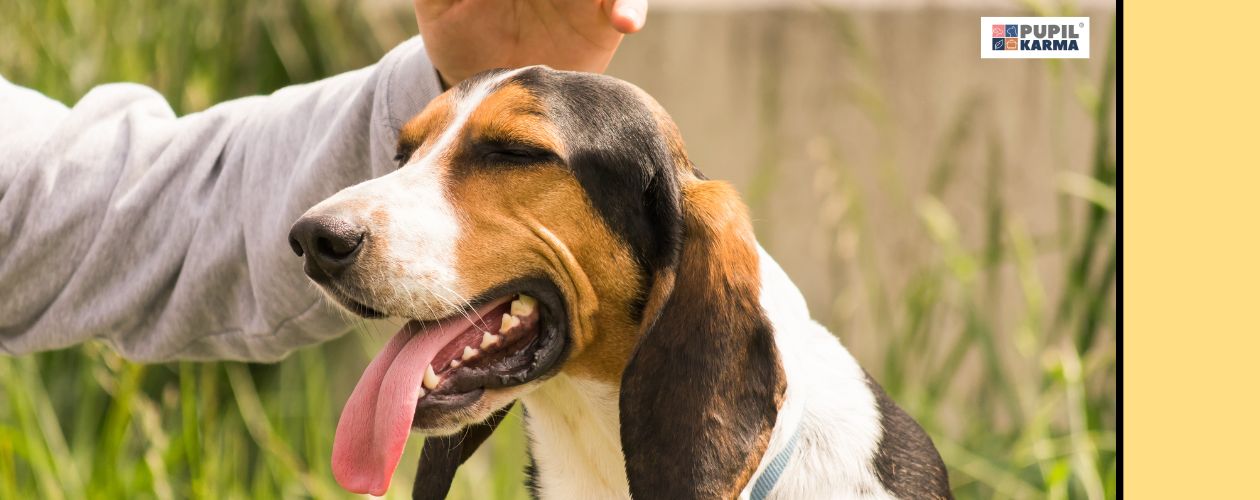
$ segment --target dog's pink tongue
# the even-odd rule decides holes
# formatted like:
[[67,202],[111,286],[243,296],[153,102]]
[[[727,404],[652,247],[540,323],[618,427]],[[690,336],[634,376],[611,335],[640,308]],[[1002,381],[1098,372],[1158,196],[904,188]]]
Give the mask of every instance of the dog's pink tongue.
[[406,325],[398,332],[368,366],[343,409],[337,428],[333,445],[332,468],[334,476],[340,485],[351,492],[384,495],[403,452],[421,391],[424,371],[436,354],[446,343],[450,335],[414,332],[411,325]]

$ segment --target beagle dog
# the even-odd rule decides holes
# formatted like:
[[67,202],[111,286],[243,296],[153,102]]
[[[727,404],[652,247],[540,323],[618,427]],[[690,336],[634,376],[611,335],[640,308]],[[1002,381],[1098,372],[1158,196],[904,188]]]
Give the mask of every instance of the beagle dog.
[[927,434],[882,391],[826,328],[811,320],[798,291],[754,240],[746,208],[730,184],[706,179],[689,160],[677,128],[658,103],[638,88],[614,78],[535,67],[481,73],[438,97],[400,130],[396,172],[345,189],[308,210],[293,226],[289,240],[309,276],[337,303],[362,317],[401,317],[408,322],[370,363],[343,409],[334,440],[332,463],[335,479],[349,491],[384,495],[411,431],[427,436],[413,493],[418,498],[444,498],[456,469],[490,433],[516,401],[522,402],[530,446],[529,484],[535,497],[550,499],[883,498],[951,498],[945,467]]

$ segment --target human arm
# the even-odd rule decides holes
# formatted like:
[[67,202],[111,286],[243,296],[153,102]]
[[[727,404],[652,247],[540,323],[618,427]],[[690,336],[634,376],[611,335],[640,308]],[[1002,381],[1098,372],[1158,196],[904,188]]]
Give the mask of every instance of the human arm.
[[441,91],[421,41],[417,38],[394,49],[377,65],[310,84],[288,87],[271,95],[227,101],[202,112],[177,118],[163,98],[151,89],[133,84],[100,85],[71,108],[4,81],[0,86],[0,210],[0,349],[15,354],[66,347],[95,338],[134,360],[207,359],[277,360],[295,348],[338,336],[349,329],[348,321],[308,285],[284,238],[292,221],[310,206],[344,187],[391,170],[396,129]]

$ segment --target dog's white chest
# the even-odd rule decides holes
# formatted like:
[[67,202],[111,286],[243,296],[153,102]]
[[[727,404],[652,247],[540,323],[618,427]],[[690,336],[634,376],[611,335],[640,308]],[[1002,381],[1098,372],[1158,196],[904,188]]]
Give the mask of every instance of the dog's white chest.
[[531,443],[531,451],[537,472],[536,480],[541,498],[630,498],[620,440],[618,394],[615,388],[605,384],[559,374],[523,399],[527,414],[527,430]]

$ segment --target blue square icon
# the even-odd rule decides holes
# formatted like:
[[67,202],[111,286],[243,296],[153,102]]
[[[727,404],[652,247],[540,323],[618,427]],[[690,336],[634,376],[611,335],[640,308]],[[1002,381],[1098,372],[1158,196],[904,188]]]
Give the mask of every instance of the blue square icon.
[[1005,37],[1019,37],[1018,30],[1019,32],[1019,25],[1015,24],[1007,24],[1005,27]]
[[992,50],[1005,50],[1006,45],[1005,38],[992,38]]

